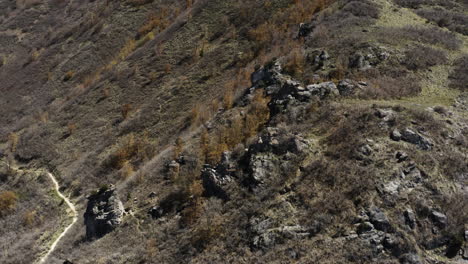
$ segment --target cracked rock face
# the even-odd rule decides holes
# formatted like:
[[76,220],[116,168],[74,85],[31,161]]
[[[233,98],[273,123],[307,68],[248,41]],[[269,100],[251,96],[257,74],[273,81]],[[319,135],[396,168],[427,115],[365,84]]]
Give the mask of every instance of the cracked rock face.
[[97,193],[88,197],[88,203],[86,211],[84,215],[86,230],[86,238],[89,240],[100,238],[112,231],[119,225],[121,224],[124,212],[124,207],[117,195],[115,188],[112,187],[105,190],[102,189]]

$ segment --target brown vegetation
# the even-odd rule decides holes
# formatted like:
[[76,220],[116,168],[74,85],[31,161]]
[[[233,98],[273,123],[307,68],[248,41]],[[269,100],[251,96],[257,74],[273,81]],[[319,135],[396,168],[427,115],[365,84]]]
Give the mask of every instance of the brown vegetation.
[[11,191],[2,191],[4,192],[0,193],[0,216],[3,216],[7,214],[11,211],[15,209],[18,199],[18,197],[16,193]]

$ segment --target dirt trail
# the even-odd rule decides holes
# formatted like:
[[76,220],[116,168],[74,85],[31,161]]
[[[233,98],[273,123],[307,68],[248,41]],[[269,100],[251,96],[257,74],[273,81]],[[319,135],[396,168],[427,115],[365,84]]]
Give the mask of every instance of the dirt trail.
[[50,255],[54,250],[60,241],[67,233],[73,225],[77,222],[78,218],[78,214],[76,209],[73,203],[65,196],[60,192],[60,187],[56,179],[51,173],[48,172],[46,173],[51,180],[54,184],[54,187],[57,193],[61,199],[63,199],[72,212],[73,216],[73,220],[62,232],[55,240],[45,255],[37,262],[38,264],[45,263],[46,263],[46,261]]

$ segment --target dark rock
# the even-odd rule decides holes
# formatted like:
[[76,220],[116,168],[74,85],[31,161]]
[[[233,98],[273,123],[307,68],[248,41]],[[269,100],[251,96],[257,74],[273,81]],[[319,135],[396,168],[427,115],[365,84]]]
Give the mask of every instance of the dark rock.
[[404,213],[405,223],[412,229],[414,229],[416,226],[416,218],[414,212],[410,209],[406,209]]
[[370,209],[369,213],[370,221],[378,231],[379,230],[386,232],[390,232],[394,231],[388,219],[384,213],[384,212],[379,209],[379,208],[374,207]]
[[117,196],[116,189],[112,186],[107,189],[102,189],[97,193],[88,197],[88,202],[86,210],[84,214],[84,221],[86,228],[86,236],[88,240],[99,238],[114,230],[117,226],[121,224],[124,212],[124,208],[122,203]]
[[330,57],[327,51],[322,51],[320,55],[319,56],[321,60],[328,60]]
[[66,260],[62,263],[65,264],[72,264],[74,263],[69,260]]
[[151,192],[148,196],[149,198],[153,198],[157,197],[157,194],[155,192]]
[[358,234],[361,234],[366,233],[374,229],[374,226],[369,222],[365,222],[360,224],[359,225],[357,231]]
[[204,189],[204,195],[209,197],[214,196],[226,200],[228,199],[228,195],[223,188],[226,184],[232,180],[230,176],[221,174],[215,169],[209,165],[205,165],[202,171],[202,181]]
[[394,236],[390,234],[386,234],[382,242],[382,244],[386,250],[390,251],[393,255],[398,257],[399,256],[402,254],[405,249],[405,246]]
[[411,130],[408,128],[401,132],[401,139],[409,143],[417,145],[417,146],[423,150],[431,150],[433,145],[428,139]]
[[341,81],[340,81],[337,86],[338,91],[341,96],[348,96],[352,94],[356,88],[357,87],[354,82],[348,79],[346,79]]
[[361,54],[356,54],[349,58],[349,66],[352,68],[364,69],[370,66],[368,61],[366,61],[366,57]]
[[150,209],[148,212],[154,220],[155,219],[162,217],[164,214],[164,212],[163,208],[162,208],[158,206],[155,206],[151,208]]
[[279,80],[282,76],[281,72],[282,70],[281,66],[279,62],[278,62],[273,63],[273,64],[263,67],[251,74],[251,82],[253,86],[267,86],[278,83]]
[[445,228],[447,225],[447,216],[440,212],[433,210],[431,213],[431,219],[434,223],[434,224],[440,228]]
[[313,28],[312,24],[308,23],[301,23],[299,26],[298,37],[305,37],[307,36],[312,32]]
[[403,152],[399,151],[395,154],[395,158],[396,158],[398,162],[402,162],[407,160],[408,158],[408,156],[406,152]]

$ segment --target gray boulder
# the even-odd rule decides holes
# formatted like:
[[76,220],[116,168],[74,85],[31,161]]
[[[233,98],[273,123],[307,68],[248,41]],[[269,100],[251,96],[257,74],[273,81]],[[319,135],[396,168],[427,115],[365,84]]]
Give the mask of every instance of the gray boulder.
[[123,203],[118,198],[115,187],[112,186],[108,188],[102,188],[95,194],[88,197],[88,202],[86,210],[84,214],[84,221],[86,228],[86,238],[89,240],[102,237],[113,230],[122,223],[124,211]]
[[412,229],[414,229],[416,226],[416,218],[414,212],[410,209],[406,209],[404,213],[405,223]]
[[431,213],[431,219],[434,223],[434,224],[440,228],[444,228],[446,227],[448,222],[447,220],[447,216],[444,214],[440,212],[433,210]]
[[380,209],[376,207],[374,207],[370,209],[369,214],[370,221],[374,226],[376,229],[382,231],[387,232],[391,232],[394,230],[393,229],[387,217],[384,212]]
[[346,79],[339,82],[337,88],[341,96],[347,96],[352,95],[357,87],[353,81],[348,79]]
[[390,136],[391,139],[395,141],[400,141],[402,136],[398,129],[394,129],[391,133]]
[[[306,88],[306,93],[311,96],[317,96],[321,99],[323,99],[330,96],[335,96],[339,95],[339,92],[336,85],[332,82],[323,82],[323,83],[308,85]],[[303,94],[299,93],[300,96],[306,96]]]
[[229,198],[223,187],[232,180],[230,176],[226,174],[222,174],[218,171],[209,165],[205,165],[202,171],[202,183],[205,191],[204,194],[209,197],[214,196],[225,200]]
[[430,140],[424,137],[410,129],[408,129],[408,128],[401,132],[401,139],[409,143],[417,145],[420,149],[425,150],[431,150],[433,145]]

